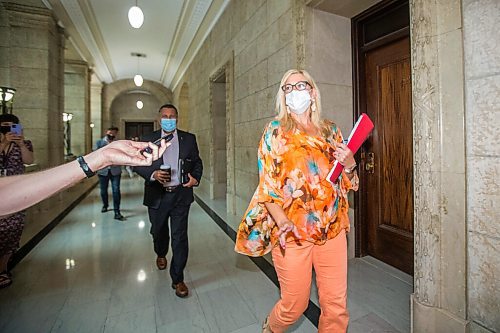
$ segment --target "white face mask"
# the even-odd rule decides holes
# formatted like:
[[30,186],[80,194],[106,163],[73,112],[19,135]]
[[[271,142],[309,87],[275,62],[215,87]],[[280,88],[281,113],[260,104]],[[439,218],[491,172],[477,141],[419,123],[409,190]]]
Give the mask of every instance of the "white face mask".
[[298,90],[294,90],[285,96],[286,100],[286,104],[292,112],[299,115],[305,112],[309,107],[311,102],[311,98],[310,94],[308,90],[296,91]]

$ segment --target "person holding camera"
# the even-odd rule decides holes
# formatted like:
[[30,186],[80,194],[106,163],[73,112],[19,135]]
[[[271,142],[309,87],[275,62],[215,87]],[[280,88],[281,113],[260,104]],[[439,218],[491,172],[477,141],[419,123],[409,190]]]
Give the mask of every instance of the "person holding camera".
[[[121,166],[116,165],[112,165],[97,171],[99,177],[100,193],[103,205],[101,212],[104,213],[108,211],[108,184],[111,179],[114,213],[114,219],[121,221],[125,220],[125,217],[121,214],[120,209],[121,195],[120,191],[121,171],[122,173]],[[107,145],[116,139],[118,131],[118,127],[111,127],[107,129],[104,137],[96,143],[96,149],[99,149]]]
[[[12,114],[2,114],[0,117],[0,177],[3,177],[22,174],[25,172],[24,164],[30,164],[34,162],[33,147],[31,141],[25,140],[18,117]],[[24,226],[25,212],[22,211],[0,219],[0,289],[9,286],[12,282],[12,277],[8,269],[8,262],[13,253],[19,248],[19,243]]]
[[158,269],[163,270],[167,268],[167,261],[166,257],[171,235],[172,259],[170,267],[170,276],[172,280],[172,287],[178,297],[187,297],[189,292],[184,280],[184,269],[186,265],[188,256],[188,215],[191,204],[194,200],[193,187],[198,186],[202,176],[203,166],[199,153],[195,135],[177,129],[178,110],[173,104],[166,104],[160,107],[158,121],[162,129],[141,138],[141,141],[154,141],[161,137],[172,134],[171,144],[169,150],[163,154],[163,158],[156,161],[150,166],[135,167],[134,171],[145,179],[144,196],[144,205],[148,207],[148,211],[151,224],[150,232],[153,238],[154,250],[157,256],[156,263]]

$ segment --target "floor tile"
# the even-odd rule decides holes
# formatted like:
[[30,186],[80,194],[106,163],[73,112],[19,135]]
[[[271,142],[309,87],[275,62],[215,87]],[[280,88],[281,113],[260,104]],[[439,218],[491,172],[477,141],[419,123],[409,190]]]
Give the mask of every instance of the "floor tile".
[[133,311],[122,313],[119,315],[113,316],[109,316],[106,321],[105,326],[104,333],[135,333],[139,332],[144,333],[156,333],[156,329],[155,308],[153,306],[145,308],[139,308]]

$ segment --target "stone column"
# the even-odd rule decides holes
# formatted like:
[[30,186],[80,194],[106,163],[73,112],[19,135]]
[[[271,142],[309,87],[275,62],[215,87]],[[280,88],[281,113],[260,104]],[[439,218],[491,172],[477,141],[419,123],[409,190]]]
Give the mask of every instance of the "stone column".
[[111,106],[112,98],[109,97],[111,88],[110,85],[105,83],[102,87],[101,102],[101,111],[102,109],[101,118],[101,128],[99,129],[101,137],[104,132],[104,129],[109,128],[111,125]]
[[70,60],[66,60],[65,65],[65,80],[64,84],[65,90],[65,112],[74,114],[71,123],[71,152],[76,156],[85,154],[88,150],[90,130],[89,124],[90,122],[90,106],[89,102],[90,94],[90,82],[88,65],[85,61]]
[[414,292],[411,299],[412,332],[466,332],[468,327],[467,314],[467,272],[465,152],[465,126],[462,18],[460,0],[440,1],[410,0],[411,24],[412,84],[414,142],[415,263]]
[[500,332],[500,248],[500,167],[500,85],[500,22],[499,18],[500,8],[500,0],[462,0],[464,29],[466,113],[467,181],[468,281],[468,317],[471,322],[471,332]]
[[2,3],[0,1],[0,36],[4,36],[0,40],[0,86],[10,87],[10,59],[9,55],[10,39],[10,30],[8,17],[8,13],[5,9]]
[[9,78],[9,85],[17,90],[15,99],[13,112],[19,117],[23,125],[25,136],[33,142],[35,153],[35,162],[43,168],[63,163],[63,125],[62,121],[63,103],[63,74],[64,30],[58,26],[50,11],[46,9],[12,2],[3,2],[2,17],[7,18],[7,26],[2,23],[1,30],[9,30],[6,38],[2,38],[7,45],[2,44],[2,79],[4,74]]
[[91,85],[91,95],[90,99],[91,105],[90,110],[91,108],[91,115],[90,122],[94,124],[94,128],[91,129],[91,148],[95,147],[96,142],[102,137],[102,104],[101,97],[102,87],[102,83],[98,81],[98,79],[93,74]]

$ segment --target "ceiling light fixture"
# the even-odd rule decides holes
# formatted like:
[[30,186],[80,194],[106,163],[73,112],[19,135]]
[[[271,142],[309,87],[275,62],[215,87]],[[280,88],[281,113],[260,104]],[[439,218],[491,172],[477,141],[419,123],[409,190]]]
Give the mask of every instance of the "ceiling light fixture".
[[142,75],[140,74],[139,65],[139,59],[144,57],[145,59],[146,55],[145,54],[136,52],[132,52],[130,56],[137,57],[137,70],[138,74],[135,75],[133,79],[134,82],[137,87],[141,87],[144,81]]
[[16,90],[17,89],[6,87],[0,87],[0,102],[1,106],[2,114],[12,113],[13,104],[13,100]]
[[138,109],[142,109],[143,107],[144,106],[142,101],[140,100],[139,99],[136,103],[136,105]]
[[141,9],[137,5],[137,0],[136,1],[136,5],[131,7],[129,10],[128,15],[129,22],[132,27],[138,29],[141,27],[144,21],[144,15]]
[[136,74],[133,79],[135,84],[137,87],[141,87],[143,83],[143,78],[140,74]]

